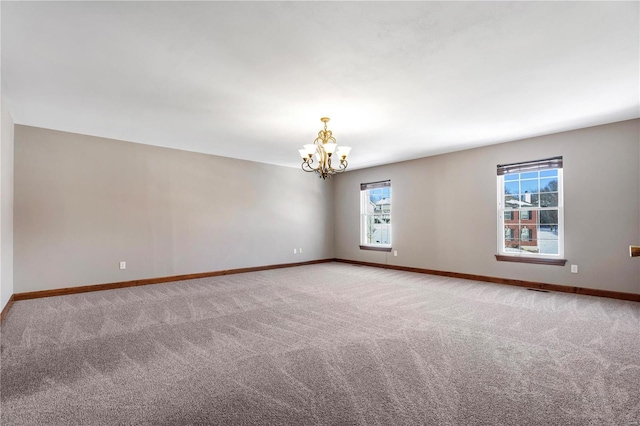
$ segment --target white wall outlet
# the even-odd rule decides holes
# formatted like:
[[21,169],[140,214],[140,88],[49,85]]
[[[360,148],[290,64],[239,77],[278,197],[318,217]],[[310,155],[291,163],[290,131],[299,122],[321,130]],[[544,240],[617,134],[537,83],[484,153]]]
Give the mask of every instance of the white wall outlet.
[[302,254],[303,250],[302,252],[302,248],[299,248],[299,253]]
[[396,249],[394,252],[394,257],[397,257],[398,253]]
[[125,261],[121,261],[120,263],[119,261],[119,269],[122,270],[126,269],[126,263]]
[[295,247],[293,250],[294,255],[295,254],[297,254],[297,250]]
[[571,265],[571,273],[578,273],[578,265]]

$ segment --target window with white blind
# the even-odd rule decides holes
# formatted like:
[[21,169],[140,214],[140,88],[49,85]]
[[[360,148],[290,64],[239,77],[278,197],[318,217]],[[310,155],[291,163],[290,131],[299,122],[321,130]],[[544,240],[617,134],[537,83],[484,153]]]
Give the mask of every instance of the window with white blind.
[[366,183],[361,184],[361,217],[360,221],[361,249],[391,251],[391,202],[392,198],[391,187],[391,181],[386,181]]
[[498,197],[498,260],[513,260],[517,258],[559,260],[555,262],[536,261],[532,263],[564,264],[564,237],[563,194],[563,161],[561,157],[497,166]]

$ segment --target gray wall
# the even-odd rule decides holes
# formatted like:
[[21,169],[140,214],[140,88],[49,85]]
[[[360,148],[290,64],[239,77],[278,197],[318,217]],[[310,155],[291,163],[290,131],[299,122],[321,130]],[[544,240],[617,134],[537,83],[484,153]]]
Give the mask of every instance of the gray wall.
[[0,312],[4,307],[13,293],[13,211],[14,189],[14,124],[9,112],[6,108],[3,99],[1,101],[1,129],[0,152],[0,245]]
[[[332,183],[295,169],[24,126],[15,125],[15,293],[236,268],[333,258],[333,201]],[[118,270],[118,261],[127,261],[127,270]],[[303,248],[303,254],[293,254],[293,248]]]
[[[439,270],[635,293],[640,293],[640,259],[629,257],[629,245],[640,243],[640,120],[622,122],[377,167],[348,172],[337,177],[334,182],[335,210],[335,253],[337,258],[382,263]],[[564,157],[565,247],[566,267],[538,265],[496,261],[497,244],[496,165],[545,158],[559,155]],[[359,250],[359,183],[391,179],[393,195],[393,249],[398,251],[397,258],[390,253]],[[570,263],[579,265],[579,274],[570,273]]]
[[[15,126],[14,292],[22,292],[334,257],[382,263],[636,293],[640,293],[640,260],[628,258],[628,245],[640,243],[640,120],[634,120],[344,173],[327,182],[294,169],[23,126]],[[497,225],[496,212],[496,164],[564,155],[565,219],[565,267],[499,262],[495,261]],[[399,255],[359,250],[359,183],[391,178],[393,187],[393,246]],[[579,274],[570,274],[569,264],[579,264]],[[120,260],[127,260],[127,270],[118,270]],[[2,302],[9,298],[3,279]],[[303,254],[293,255],[293,248],[303,248]],[[2,243],[5,248],[5,229],[3,225]]]

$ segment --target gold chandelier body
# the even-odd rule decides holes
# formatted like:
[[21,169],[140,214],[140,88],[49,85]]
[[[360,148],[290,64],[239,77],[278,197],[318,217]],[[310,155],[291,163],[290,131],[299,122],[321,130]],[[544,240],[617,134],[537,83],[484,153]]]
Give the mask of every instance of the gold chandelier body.
[[[320,178],[326,179],[337,173],[345,171],[348,165],[347,158],[351,148],[346,146],[342,146],[338,147],[336,140],[332,135],[332,131],[327,129],[327,122],[331,120],[327,116],[320,119],[324,124],[324,129],[319,131],[318,135],[313,144],[304,145],[304,148],[299,150],[302,160],[302,169],[306,172],[314,172],[318,174]],[[332,164],[332,159],[339,158],[339,163],[336,168]]]

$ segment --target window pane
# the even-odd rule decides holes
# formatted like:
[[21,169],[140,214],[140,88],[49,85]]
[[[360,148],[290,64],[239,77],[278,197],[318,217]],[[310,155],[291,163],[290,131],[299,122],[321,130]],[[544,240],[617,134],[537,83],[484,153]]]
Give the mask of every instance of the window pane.
[[532,172],[522,173],[520,177],[522,179],[538,178],[538,172],[536,171],[537,172]]
[[518,194],[519,192],[519,182],[517,181],[511,181],[509,182],[505,182],[504,185],[504,193],[507,194]]
[[372,237],[373,240],[372,243],[377,244],[390,244],[390,234],[391,228],[390,224],[383,223],[375,224],[375,230]]
[[504,176],[504,180],[506,181],[517,180],[519,179],[519,174],[515,173],[517,174],[509,174]]
[[520,249],[521,253],[526,254],[530,254],[539,253],[539,249],[538,242],[539,241],[530,239],[528,240],[521,240],[521,244]]
[[374,212],[377,213],[390,213],[391,207],[391,202],[390,198],[386,197],[377,200],[374,205]]
[[540,192],[553,192],[558,191],[558,183],[557,178],[543,178],[545,179],[540,179]]
[[531,220],[533,219],[532,215],[532,211],[526,210],[522,210],[520,213],[520,219],[524,221],[525,220]]
[[516,225],[512,225],[510,226],[505,226],[504,229],[504,235],[505,241],[512,241],[516,239],[517,239],[517,232],[518,226]]
[[514,208],[519,208],[521,203],[520,203],[518,195],[508,195],[506,196],[505,197],[505,208],[516,209]]
[[558,241],[557,239],[555,240],[539,240],[538,243],[538,247],[539,251],[537,251],[541,254],[557,254],[559,253],[558,248]]
[[538,231],[538,241],[549,240],[553,240],[558,241],[558,229],[557,225],[540,225]]
[[552,169],[554,170],[549,170],[541,171],[540,173],[540,177],[546,177],[557,176],[558,174],[558,170],[556,169]]
[[540,207],[557,207],[558,205],[558,193],[544,193],[540,194]]
[[558,220],[558,210],[540,211],[540,224],[538,230],[538,244],[541,254],[559,254],[558,238],[559,232],[557,220]]
[[505,252],[516,253],[520,252],[520,248],[519,241],[518,239],[508,239],[510,240],[504,239],[504,244]]
[[524,194],[525,193],[537,193],[538,191],[538,180],[536,179],[534,180],[525,180],[521,181],[520,193]]
[[533,225],[520,225],[519,231],[520,243],[520,251],[523,253],[538,253],[537,236],[537,226]]
[[367,215],[364,219],[365,223],[364,228],[365,235],[364,236],[365,244],[373,244],[375,241],[375,235],[377,226],[375,223],[375,217],[372,215]]
[[533,236],[535,228],[534,230],[530,225],[521,225],[519,231],[519,236],[522,244],[529,241],[533,239],[534,235]]
[[533,194],[527,193],[525,194],[521,194],[521,207],[538,207],[539,205],[539,194]]
[[558,224],[558,210],[543,210],[539,212],[540,214],[540,224],[545,226],[556,225]]
[[367,190],[366,191],[368,194],[368,199],[374,204],[378,203],[385,199],[390,201],[391,193],[391,187],[384,187],[382,188],[378,188]]

